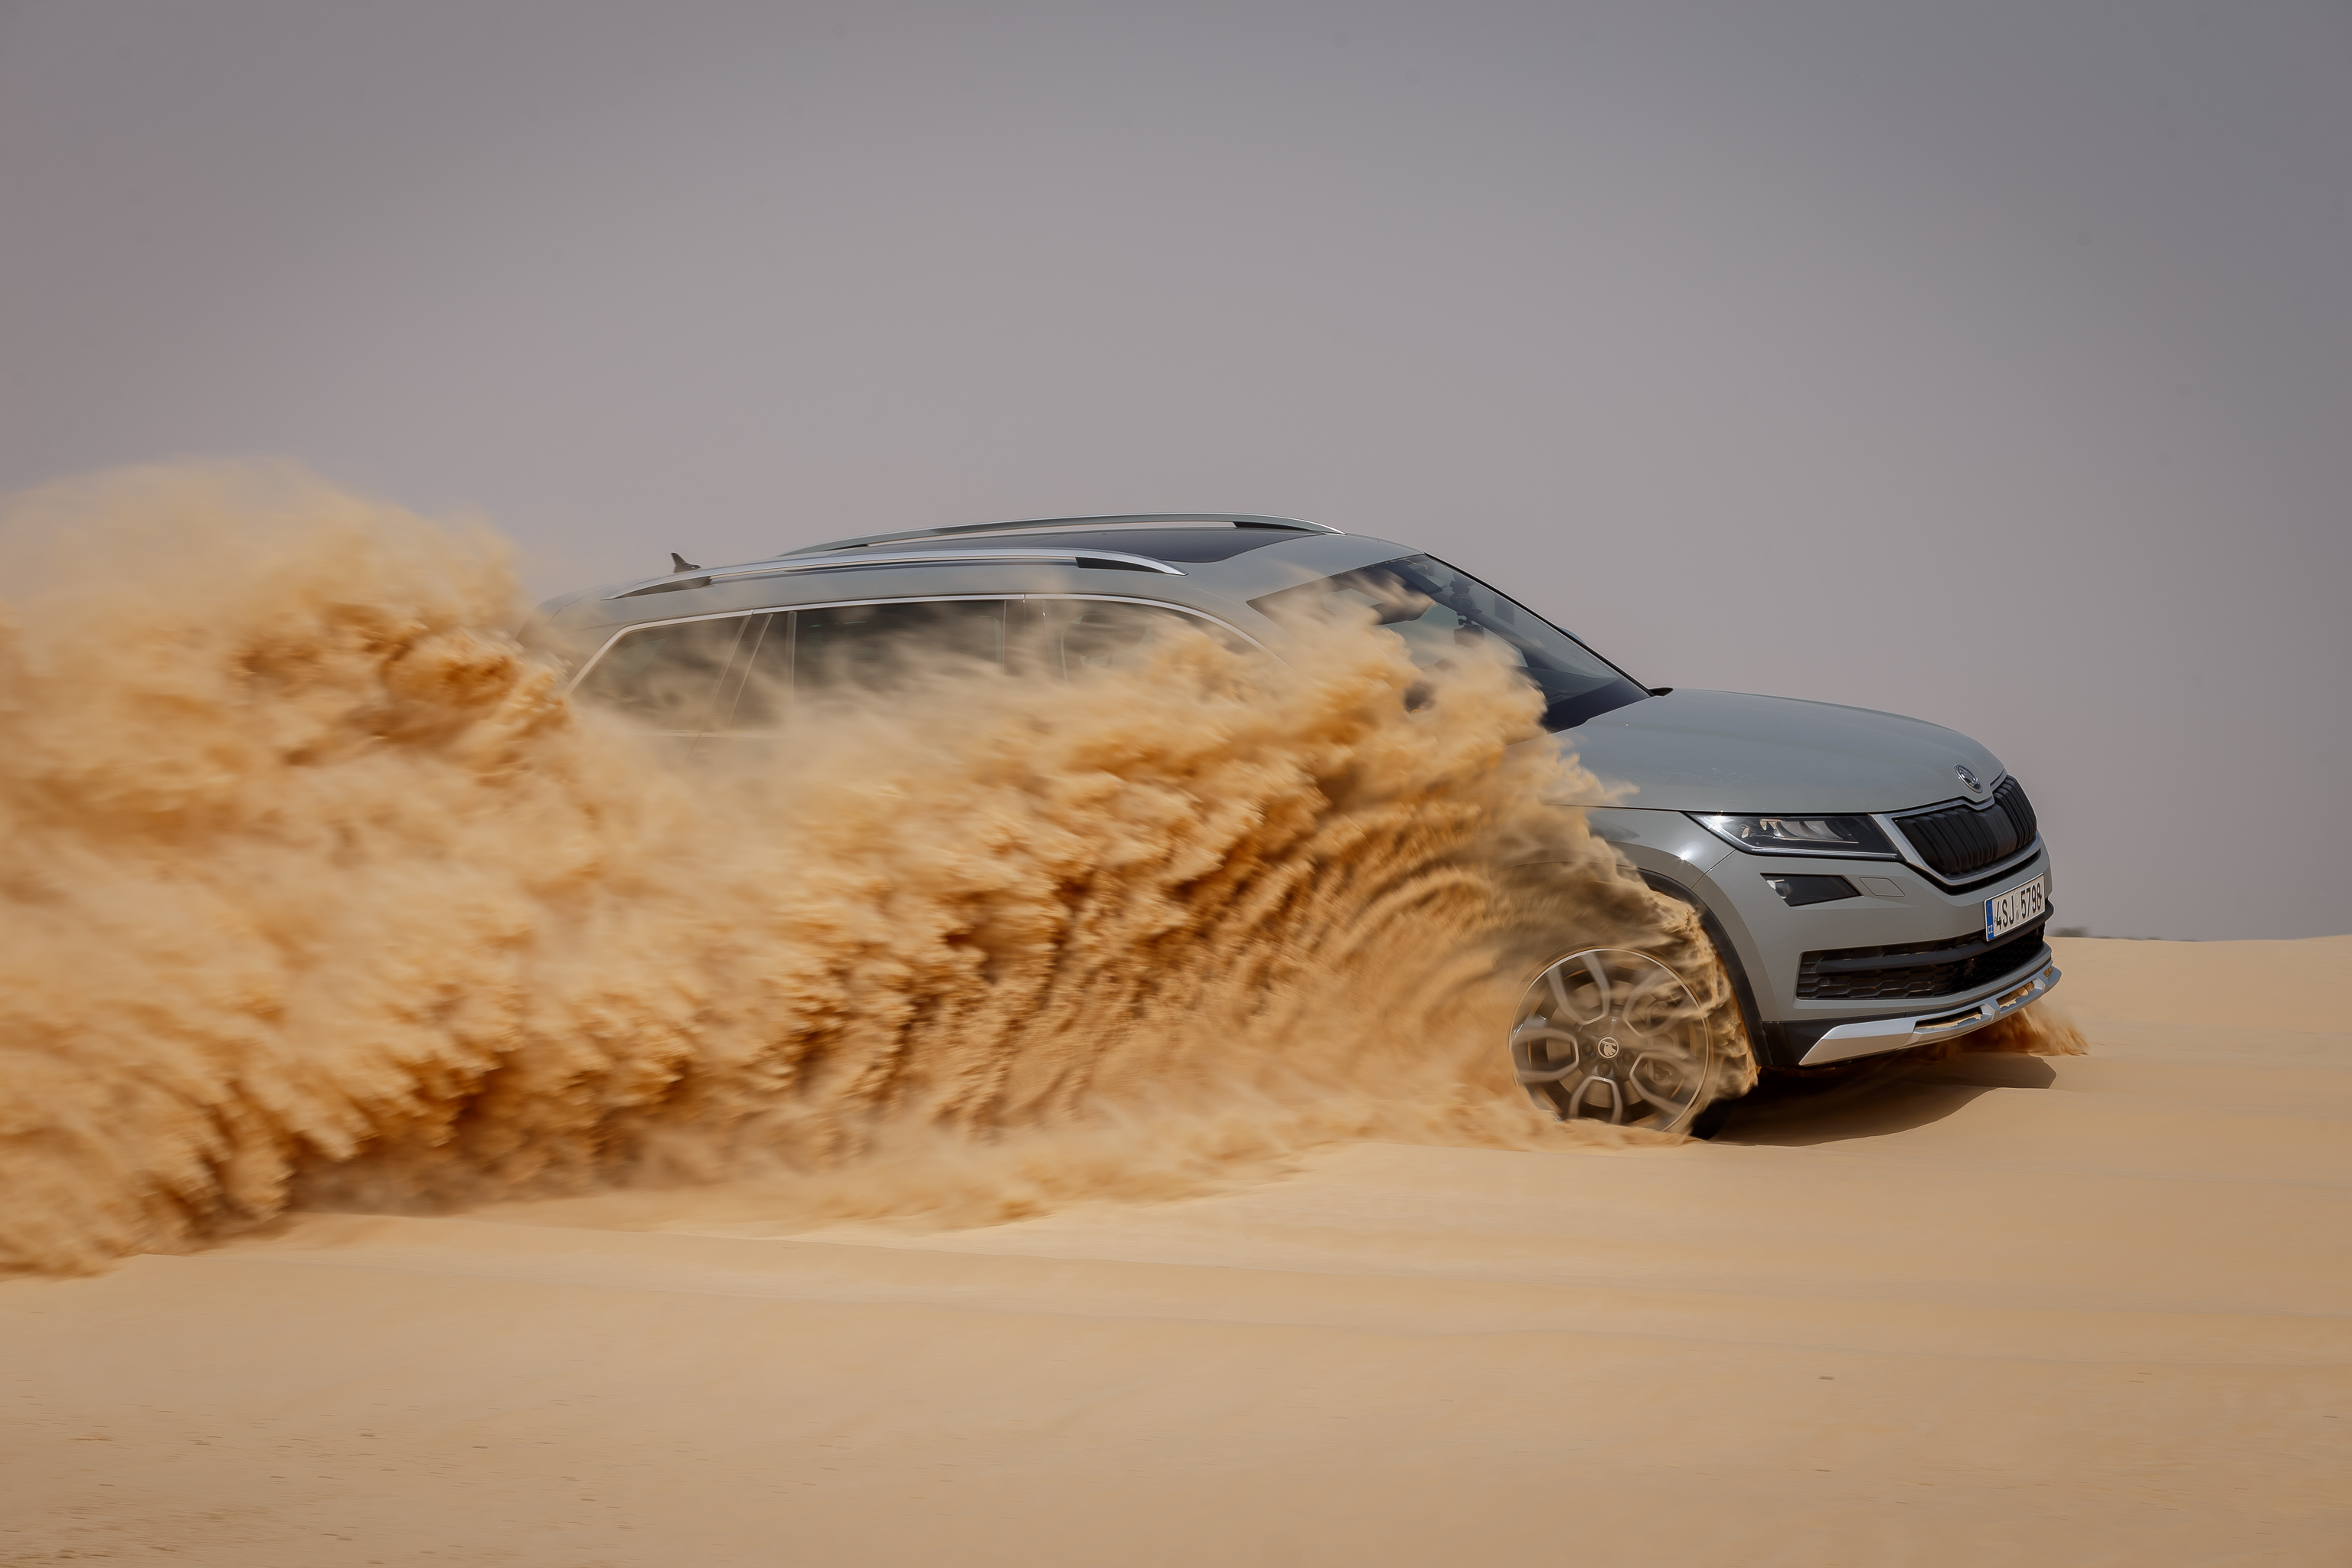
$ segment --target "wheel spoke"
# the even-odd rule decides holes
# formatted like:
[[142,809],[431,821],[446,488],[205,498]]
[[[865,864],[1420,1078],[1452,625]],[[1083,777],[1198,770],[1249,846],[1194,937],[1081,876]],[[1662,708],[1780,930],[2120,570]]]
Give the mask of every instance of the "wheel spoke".
[[1615,1079],[1592,1076],[1584,1079],[1570,1098],[1569,1115],[1571,1119],[1580,1118],[1584,1106],[1589,1103],[1595,1089],[1606,1089],[1610,1106],[1608,1121],[1613,1125],[1621,1125],[1624,1122],[1627,1107],[1623,1090]]
[[1561,965],[1555,965],[1545,972],[1545,978],[1561,1015],[1572,1018],[1579,1016],[1566,988]]
[[1598,992],[1596,1017],[1607,1015],[1611,1010],[1612,993],[1612,983],[1601,953],[1590,952],[1582,955],[1582,965],[1592,979]]
[[[1570,1074],[1580,1070],[1581,1055],[1574,1035],[1552,1028],[1538,1017],[1534,1027],[1523,1026],[1513,1037],[1515,1067],[1519,1082],[1526,1084],[1556,1083]],[[1531,1047],[1552,1042],[1567,1047],[1567,1060],[1555,1061],[1549,1050],[1539,1053]]]
[[1652,1055],[1646,1054],[1637,1059],[1628,1070],[1626,1079],[1636,1094],[1643,1100],[1670,1116],[1676,1115],[1687,1108],[1701,1088],[1696,1074],[1690,1073],[1687,1059],[1678,1065],[1677,1076],[1685,1083],[1686,1092],[1679,1099],[1663,1099],[1653,1093],[1642,1080],[1641,1068],[1654,1058]]
[[1663,986],[1676,980],[1672,972],[1661,966],[1649,971],[1630,990],[1625,996],[1621,1012],[1630,1024],[1637,1008],[1650,994]]

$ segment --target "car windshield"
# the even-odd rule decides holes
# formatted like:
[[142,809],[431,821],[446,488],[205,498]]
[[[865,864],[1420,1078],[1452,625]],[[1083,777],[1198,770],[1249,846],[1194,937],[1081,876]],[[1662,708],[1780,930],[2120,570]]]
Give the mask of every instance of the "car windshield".
[[1591,717],[1643,699],[1647,691],[1578,640],[1475,579],[1426,554],[1403,557],[1271,594],[1250,602],[1276,621],[1303,612],[1341,615],[1370,613],[1374,624],[1403,639],[1416,666],[1440,669],[1464,647],[1482,647],[1515,664],[1547,700],[1542,723],[1550,731],[1570,729]]

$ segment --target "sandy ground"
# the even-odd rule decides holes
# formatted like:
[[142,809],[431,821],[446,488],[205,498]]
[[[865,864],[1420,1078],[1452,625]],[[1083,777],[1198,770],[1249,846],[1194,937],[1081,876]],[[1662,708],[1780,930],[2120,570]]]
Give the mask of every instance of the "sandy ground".
[[1971,1057],[1866,1089],[1744,1113],[1717,1143],[1627,1152],[1526,1153],[1369,1145],[1322,1155],[1297,1177],[1219,1196],[928,1237],[871,1228],[776,1239],[726,1193],[510,1207],[449,1220],[308,1215],[278,1235],[194,1257],[144,1257],[95,1279],[0,1284],[0,1564],[156,1559],[203,1564],[1269,1563],[2352,1563],[2352,937],[2264,944],[2061,941],[2062,997],[2095,1047],[2085,1059]]

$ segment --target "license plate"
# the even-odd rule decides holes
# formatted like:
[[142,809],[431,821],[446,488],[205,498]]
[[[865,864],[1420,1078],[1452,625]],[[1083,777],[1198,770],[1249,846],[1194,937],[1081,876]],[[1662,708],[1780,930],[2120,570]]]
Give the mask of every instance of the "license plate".
[[2046,874],[1985,901],[1985,935],[1989,942],[2039,918],[2046,911]]

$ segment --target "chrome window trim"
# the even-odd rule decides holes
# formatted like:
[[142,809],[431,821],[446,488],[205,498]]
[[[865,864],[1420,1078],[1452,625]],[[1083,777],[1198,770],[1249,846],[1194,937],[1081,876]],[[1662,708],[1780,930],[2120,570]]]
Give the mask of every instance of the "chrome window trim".
[[[641,629],[712,620],[868,605],[953,602],[1061,600],[1134,604],[1187,615],[1231,632],[1262,652],[1273,653],[1262,641],[1220,617],[1191,606],[1138,596],[1077,593],[912,595],[822,601],[737,609],[629,623],[615,628],[583,663],[561,693],[567,700],[620,638]],[[684,731],[656,731],[659,734],[680,734]]]
[[1164,600],[1131,595],[1078,593],[1034,593],[1003,596],[1027,601],[1081,601],[1131,604],[1169,610],[1207,622],[1234,635],[1262,652],[1274,653],[1261,640],[1223,618],[1195,607]]

